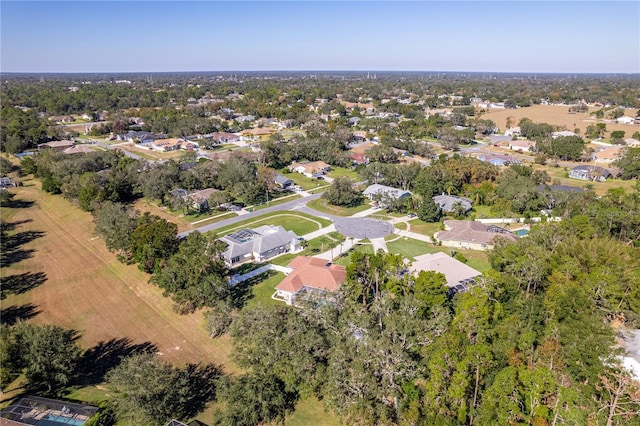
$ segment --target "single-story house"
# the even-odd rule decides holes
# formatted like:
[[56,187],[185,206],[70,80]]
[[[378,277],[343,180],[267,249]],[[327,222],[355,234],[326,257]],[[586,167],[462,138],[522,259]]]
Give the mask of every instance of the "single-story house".
[[50,148],[55,150],[58,151],[62,151],[75,145],[75,142],[70,140],[63,140],[59,141],[53,141],[45,143],[38,144],[38,149],[41,150],[46,148]]
[[572,178],[584,180],[588,180],[604,182],[606,179],[611,177],[612,175],[610,171],[604,168],[597,166],[584,165],[580,165],[573,168],[569,173],[569,177]]
[[619,124],[633,124],[635,123],[635,119],[632,117],[627,116],[623,116],[618,118],[617,117],[616,122]]
[[167,136],[159,134],[154,134],[149,132],[143,131],[133,131],[123,134],[118,134],[115,139],[119,141],[124,141],[132,143],[136,142],[143,144],[151,143],[158,139],[163,139]]
[[482,274],[473,268],[442,252],[436,252],[415,257],[409,270],[417,275],[420,271],[433,271],[441,273],[446,277],[448,287],[458,292],[466,290],[471,285],[475,282],[475,278]]
[[355,131],[352,133],[353,141],[358,143],[365,142],[367,139],[367,131],[361,130],[357,131]]
[[494,165],[499,166],[505,166],[514,164],[516,165],[520,165],[523,163],[516,158],[508,155],[500,154],[483,154],[478,157],[478,159],[484,162],[488,162]]
[[214,188],[207,188],[192,193],[186,196],[191,202],[193,208],[199,211],[205,211],[209,209],[209,199],[212,194],[220,191]]
[[220,163],[224,163],[225,162],[233,155],[233,151],[225,151],[223,152],[215,152],[208,154],[207,153],[207,158],[211,159],[212,161],[216,161]]
[[570,131],[560,131],[556,132],[553,132],[552,134],[552,138],[564,137],[579,136],[575,133]]
[[528,152],[532,151],[535,147],[535,145],[536,145],[534,141],[526,140],[517,140],[513,141],[514,140],[510,141],[508,147],[512,150],[517,151]]
[[217,133],[212,133],[210,136],[213,141],[218,144],[235,143],[240,141],[241,140],[240,136],[236,135],[232,133],[224,132],[215,132]]
[[303,297],[303,295],[321,295],[325,297],[327,293],[333,293],[337,292],[340,286],[346,279],[346,270],[344,266],[329,263],[325,260],[312,257],[298,256],[292,260],[288,266],[293,269],[276,288],[273,298],[279,300],[285,301],[288,305],[293,305],[296,298]]
[[304,175],[309,178],[318,177],[323,175],[330,170],[331,166],[326,163],[322,161],[315,161],[313,162],[296,162],[290,165],[289,168],[290,170]]
[[287,231],[281,226],[264,225],[253,229],[242,229],[219,239],[229,245],[223,254],[223,258],[227,265],[232,266],[239,263],[250,260],[254,260],[260,262],[283,253],[292,253],[301,250],[301,243],[297,235],[292,231]]
[[258,138],[262,136],[267,136],[272,134],[276,132],[276,129],[272,127],[261,127],[263,128],[258,128],[246,129],[241,131],[241,135],[244,137],[251,138]]
[[453,196],[443,194],[432,197],[435,203],[439,206],[441,211],[446,213],[455,212],[458,206],[464,207],[464,212],[465,214],[472,209],[472,201],[463,197]]
[[604,163],[612,163],[620,158],[622,154],[622,146],[617,145],[615,146],[607,147],[596,152],[592,153],[592,159],[597,162]]
[[640,140],[632,138],[627,138],[625,139],[624,140],[625,144],[630,147],[640,147]]
[[358,124],[360,121],[361,120],[360,117],[354,116],[349,118],[348,123],[351,126],[359,125]]
[[179,150],[185,142],[183,139],[175,138],[168,138],[166,139],[159,139],[154,141],[149,144],[149,149],[161,152],[166,152]]
[[504,134],[505,136],[509,136],[520,135],[521,133],[521,128],[519,127],[512,127],[514,128],[509,128],[505,130]]
[[495,243],[498,238],[503,238],[514,242],[518,240],[518,237],[506,229],[493,225],[487,225],[474,221],[452,220],[444,220],[445,231],[438,231],[434,236],[436,240],[441,242],[443,246],[477,250],[486,250],[493,249]]
[[294,181],[280,174],[276,174],[274,180],[274,181],[280,188],[285,189],[293,185]]
[[88,146],[84,145],[75,145],[68,148],[67,148],[62,151],[63,154],[74,154],[85,153],[89,153],[96,152]]
[[388,197],[395,201],[396,200],[403,199],[411,196],[413,194],[409,191],[408,191],[380,184],[372,184],[363,191],[363,195],[368,198],[372,201],[380,201],[380,199],[384,197]]
[[511,136],[499,135],[493,134],[489,136],[490,142],[493,144],[497,144],[501,142],[504,142],[511,141],[512,137]]
[[53,121],[57,123],[65,123],[74,122],[75,118],[69,115],[60,115],[58,116],[50,116],[47,120]]
[[349,156],[352,161],[353,165],[368,164],[369,164],[369,159],[364,153],[354,152],[350,152]]

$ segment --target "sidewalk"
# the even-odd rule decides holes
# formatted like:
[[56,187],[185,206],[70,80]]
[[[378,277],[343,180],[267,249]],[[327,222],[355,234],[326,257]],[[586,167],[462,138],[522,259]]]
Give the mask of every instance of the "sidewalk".
[[387,248],[385,239],[384,237],[382,238],[378,238],[372,239],[370,240],[372,244],[374,253],[377,253],[380,249],[384,251],[386,253],[388,253],[388,248]]

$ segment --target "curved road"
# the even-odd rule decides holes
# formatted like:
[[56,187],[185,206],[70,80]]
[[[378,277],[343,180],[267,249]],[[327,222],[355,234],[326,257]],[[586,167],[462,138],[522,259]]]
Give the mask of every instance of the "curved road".
[[348,237],[359,238],[377,238],[386,236],[394,231],[394,226],[385,221],[375,219],[346,217],[341,217],[328,214],[314,210],[306,206],[308,202],[319,198],[323,194],[320,193],[262,209],[221,221],[202,226],[195,229],[183,232],[177,235],[182,239],[192,232],[197,231],[203,233],[208,232],[252,218],[260,216],[270,212],[283,211],[298,211],[330,220],[334,223],[337,231]]

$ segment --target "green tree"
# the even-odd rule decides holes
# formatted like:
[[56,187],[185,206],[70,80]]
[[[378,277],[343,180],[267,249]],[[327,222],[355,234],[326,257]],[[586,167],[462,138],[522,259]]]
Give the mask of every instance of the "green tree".
[[131,235],[131,246],[132,260],[139,264],[139,268],[144,271],[150,273],[158,271],[161,266],[165,265],[167,260],[174,254],[178,247],[177,232],[177,225],[159,217],[146,212],[146,213],[137,219],[137,226]]
[[343,176],[335,179],[331,186],[322,196],[328,203],[339,206],[344,206],[349,207],[359,205],[362,201],[362,194],[353,187],[353,183],[350,178]]
[[20,323],[15,328],[14,332],[15,344],[19,351],[19,359],[17,363],[23,370],[31,385],[44,386],[50,391],[68,383],[74,372],[75,366],[82,350],[75,342],[76,338],[75,332],[51,325],[39,326],[27,323]]
[[441,214],[441,209],[430,196],[424,199],[424,200],[418,213],[418,218],[423,221],[431,223],[439,221]]
[[183,313],[192,312],[196,309],[206,306],[212,307],[217,301],[224,300],[229,294],[229,289],[227,277],[227,270],[221,258],[221,253],[225,250],[225,245],[213,236],[195,231],[189,234],[186,238],[180,242],[177,252],[168,259],[165,265],[150,278],[150,282],[162,288],[165,296],[172,296],[178,312]]
[[640,177],[640,148],[635,148],[627,147],[624,152],[621,158],[616,162],[616,166],[620,168],[621,174],[620,178],[627,180],[632,179],[636,179]]
[[214,416],[214,424],[222,426],[252,426],[260,424],[285,424],[286,413],[293,411],[294,406],[297,396],[294,392],[288,392],[283,382],[273,375],[266,373],[249,373],[228,381],[227,385],[222,388],[220,392],[221,399],[226,402],[225,411]]
[[117,253],[118,257],[121,261],[127,262],[131,260],[132,254],[132,245],[131,237],[137,226],[137,213],[129,206],[123,204],[106,201],[100,205],[100,208],[95,210],[95,233],[102,237],[108,250]]

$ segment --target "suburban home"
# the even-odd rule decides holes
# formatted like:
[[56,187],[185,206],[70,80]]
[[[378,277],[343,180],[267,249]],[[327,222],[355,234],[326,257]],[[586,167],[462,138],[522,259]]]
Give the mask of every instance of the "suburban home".
[[285,189],[289,188],[290,186],[294,185],[294,181],[280,174],[276,174],[274,180],[274,181],[280,188]]
[[74,122],[75,118],[69,115],[61,115],[57,116],[50,116],[48,119],[57,123],[65,123]]
[[507,136],[513,137],[514,135],[518,136],[521,134],[521,130],[520,127],[515,127],[511,128],[507,128],[509,129],[505,130],[504,135]]
[[149,149],[156,151],[163,152],[167,152],[179,150],[185,142],[183,139],[175,138],[170,138],[166,139],[161,139],[153,141],[149,145]]
[[381,201],[381,199],[387,197],[394,201],[397,200],[401,200],[411,196],[413,194],[409,191],[408,191],[384,185],[378,184],[372,184],[363,191],[363,195],[368,198],[372,201]]
[[240,132],[243,137],[252,139],[270,135],[276,132],[276,129],[271,127],[264,127],[260,128],[255,128],[243,130]]
[[233,154],[233,151],[225,151],[223,152],[214,152],[206,155],[207,157],[213,161],[218,161],[216,162],[222,163],[226,162]]
[[584,180],[588,180],[604,182],[606,179],[611,177],[612,175],[610,171],[604,168],[597,166],[584,165],[580,165],[573,168],[569,173],[569,177],[572,178]]
[[512,140],[512,137],[509,136],[493,134],[489,136],[490,142],[493,144],[498,144],[502,142],[508,142]]
[[283,253],[293,253],[301,250],[301,242],[297,235],[292,231],[287,231],[281,226],[264,225],[253,229],[242,229],[219,239],[229,245],[223,254],[223,258],[227,265],[232,266],[250,260],[254,260],[260,262]]
[[290,170],[304,175],[310,178],[319,177],[323,175],[330,170],[331,166],[326,163],[322,161],[317,161],[311,162],[305,161],[303,162],[296,162],[290,165],[289,168]]
[[276,286],[276,291],[272,297],[277,300],[281,300],[285,302],[289,305],[293,305],[296,299],[301,297],[318,296],[325,298],[331,293],[337,292],[340,286],[346,280],[346,270],[344,266],[329,263],[325,260],[312,257],[298,256],[291,261],[288,265],[292,270],[284,279],[281,283]]
[[493,225],[487,225],[474,221],[452,220],[444,220],[445,231],[439,231],[433,237],[444,246],[476,250],[492,250],[497,239],[502,238],[512,241],[517,241],[518,237],[506,229]]
[[639,140],[632,138],[628,138],[624,139],[626,145],[630,147],[640,147],[640,140]]
[[439,206],[441,211],[445,213],[457,212],[458,207],[460,207],[461,211],[466,214],[468,212],[472,209],[472,201],[463,197],[453,196],[443,194],[432,197],[435,203]]
[[417,275],[422,271],[433,271],[441,273],[446,277],[448,287],[455,293],[465,291],[470,286],[475,283],[475,278],[482,274],[473,268],[442,252],[426,254],[415,257],[409,270]]
[[513,141],[509,141],[509,146],[508,144],[509,149],[516,151],[526,152],[530,152],[534,150],[536,145],[534,141],[524,140],[517,140]]
[[552,134],[552,138],[564,137],[579,136],[575,133],[570,131],[560,131],[556,132],[553,132]]
[[349,156],[352,161],[353,165],[368,164],[369,164],[369,159],[364,153],[356,152],[351,152],[350,151]]
[[38,144],[38,149],[40,150],[48,148],[53,149],[57,151],[62,151],[75,145],[75,142],[70,140],[62,140],[60,141],[53,141],[45,143]]
[[635,119],[632,117],[627,116],[623,116],[618,118],[617,117],[616,122],[619,124],[633,124],[635,123]]
[[516,158],[508,155],[500,154],[483,154],[478,157],[478,159],[484,162],[488,162],[494,165],[499,166],[506,166],[515,164],[516,165],[520,165],[523,163]]
[[355,131],[352,133],[353,139],[354,142],[359,143],[365,142],[367,139],[367,131],[361,130],[357,131]]
[[74,145],[72,146],[67,148],[62,151],[63,154],[74,154],[85,153],[89,153],[96,152],[88,146],[84,145]]
[[214,188],[207,188],[191,193],[186,196],[191,202],[191,206],[198,211],[205,211],[209,209],[209,199],[212,194],[220,191]]
[[217,144],[235,143],[240,141],[241,140],[240,136],[236,135],[232,133],[224,132],[217,132],[210,135],[210,138]]
[[617,145],[615,146],[607,147],[596,152],[592,153],[592,158],[595,162],[604,163],[608,163],[606,164],[612,163],[620,158],[622,154],[622,146]]
[[154,134],[149,132],[143,131],[137,131],[135,132],[130,132],[123,134],[118,134],[115,139],[119,141],[124,141],[132,143],[148,144],[153,142],[158,139],[163,139],[167,136],[160,134]]

